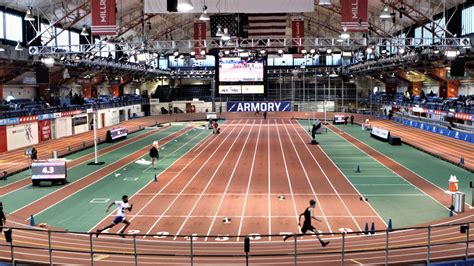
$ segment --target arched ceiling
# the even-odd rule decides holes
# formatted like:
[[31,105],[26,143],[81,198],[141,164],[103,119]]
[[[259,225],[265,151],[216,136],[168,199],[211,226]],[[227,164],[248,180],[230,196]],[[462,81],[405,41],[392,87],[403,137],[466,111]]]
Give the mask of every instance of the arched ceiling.
[[[193,22],[199,17],[199,13],[189,14],[183,13],[161,14],[143,14],[143,0],[117,0],[117,23],[119,27],[119,38],[130,40],[139,40],[144,38],[148,40],[164,40],[171,35],[165,34],[170,31],[174,40],[191,39],[193,35]],[[396,12],[395,24],[391,19],[382,20],[378,17],[384,5],[384,0],[369,0],[368,16],[373,36],[389,36],[401,29],[424,21],[436,14],[441,13],[444,8],[449,8],[465,2],[461,0],[385,0],[390,7],[389,12]],[[80,29],[83,24],[90,25],[89,6],[85,4],[90,0],[0,0],[0,4],[9,8],[25,11],[31,5],[34,9],[34,14],[45,18],[53,23],[81,5],[85,7],[71,13],[63,22],[63,26],[74,23],[73,27]],[[288,14],[298,16],[304,16],[306,21],[305,26],[306,36],[323,37],[337,37],[341,29],[340,0],[332,0],[333,7],[318,6],[318,0],[315,0],[314,12],[301,14]],[[398,16],[398,11],[401,5],[406,6],[406,13],[401,20]],[[144,28],[140,21],[144,18]]]

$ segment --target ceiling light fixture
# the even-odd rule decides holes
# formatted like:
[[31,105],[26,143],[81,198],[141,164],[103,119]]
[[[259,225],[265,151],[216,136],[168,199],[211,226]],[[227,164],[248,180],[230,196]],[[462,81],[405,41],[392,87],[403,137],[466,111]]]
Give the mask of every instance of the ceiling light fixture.
[[389,12],[388,11],[388,7],[386,3],[385,3],[382,11],[380,15],[381,20],[382,19],[386,19],[391,18],[391,16]]
[[199,20],[205,21],[209,21],[210,19],[209,15],[207,13],[207,7],[205,4],[203,7],[203,12],[200,16]]
[[194,9],[194,7],[190,0],[178,0],[177,6],[177,10],[180,12],[188,12]]
[[223,30],[222,32],[222,28],[219,24],[217,27],[217,31],[215,35],[217,37],[222,37],[224,34]]
[[85,25],[83,25],[82,30],[80,34],[80,35],[85,36],[89,36],[89,34],[87,30],[87,26]]
[[223,35],[221,36],[221,40],[226,41],[230,40],[231,38],[228,32],[228,28],[224,28]]
[[283,54],[283,50],[281,49],[279,49],[278,52],[278,54]]
[[347,28],[345,27],[343,27],[343,31],[340,35],[339,37],[341,37],[339,38],[346,40],[344,39],[349,39],[350,37],[349,33],[347,32]]
[[331,54],[332,53],[332,49],[330,48],[329,47],[326,51],[327,54]]
[[27,12],[26,10],[26,14],[24,18],[25,21],[34,21],[35,19],[33,15],[32,14],[32,7],[28,7]]
[[366,49],[366,53],[369,54],[373,53],[373,48],[371,47],[369,47]]
[[15,45],[15,50],[18,51],[22,51],[23,49],[22,45],[21,47],[20,41],[18,41],[16,47]]

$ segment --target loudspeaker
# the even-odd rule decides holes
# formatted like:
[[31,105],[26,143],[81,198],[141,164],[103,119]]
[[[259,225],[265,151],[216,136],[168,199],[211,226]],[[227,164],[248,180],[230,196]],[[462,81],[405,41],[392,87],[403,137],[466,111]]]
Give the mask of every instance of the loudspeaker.
[[178,0],[167,0],[167,11],[170,12],[178,12],[177,8],[178,2]]
[[49,68],[43,65],[39,65],[35,67],[36,77],[36,82],[39,84],[49,84]]
[[451,61],[451,68],[450,72],[451,76],[464,76],[465,72],[465,63],[464,59],[457,58],[457,59]]

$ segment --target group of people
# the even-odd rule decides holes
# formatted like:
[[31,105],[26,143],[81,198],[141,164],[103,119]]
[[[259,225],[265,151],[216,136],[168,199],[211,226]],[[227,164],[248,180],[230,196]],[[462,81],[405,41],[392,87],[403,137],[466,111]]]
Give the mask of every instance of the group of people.
[[[263,114],[264,119],[268,118],[267,117],[267,113],[265,110]],[[258,109],[257,109],[255,113],[255,116],[259,116],[260,113]]]

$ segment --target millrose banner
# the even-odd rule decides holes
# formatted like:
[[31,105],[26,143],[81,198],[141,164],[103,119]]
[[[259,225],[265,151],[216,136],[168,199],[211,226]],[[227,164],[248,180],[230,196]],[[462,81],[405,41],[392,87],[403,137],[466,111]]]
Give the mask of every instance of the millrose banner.
[[368,0],[341,0],[341,26],[346,27],[347,31],[368,31]]
[[91,0],[91,14],[92,18],[91,31],[92,35],[117,35],[116,16],[116,11],[115,0]]

